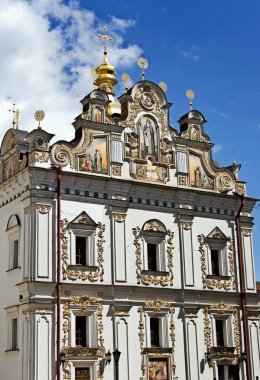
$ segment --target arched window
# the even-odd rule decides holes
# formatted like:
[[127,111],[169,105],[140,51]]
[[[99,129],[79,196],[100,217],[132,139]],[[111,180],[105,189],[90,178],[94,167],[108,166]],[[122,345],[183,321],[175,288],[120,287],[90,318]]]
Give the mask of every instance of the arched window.
[[13,214],[10,217],[7,224],[7,228],[6,230],[8,234],[9,244],[9,270],[16,269],[14,268],[19,268],[19,263],[20,257],[19,259],[20,243],[20,220],[18,216]]
[[165,252],[165,243],[166,229],[164,225],[160,221],[156,220],[148,220],[144,225],[142,229],[142,236],[144,240],[144,270],[155,272],[162,272],[166,271]]

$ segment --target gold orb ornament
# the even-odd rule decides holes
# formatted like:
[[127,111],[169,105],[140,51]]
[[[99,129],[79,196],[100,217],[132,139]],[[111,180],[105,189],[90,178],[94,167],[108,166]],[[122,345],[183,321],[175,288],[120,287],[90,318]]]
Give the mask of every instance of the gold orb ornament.
[[186,92],[186,97],[190,100],[189,104],[190,108],[191,111],[192,109],[192,103],[193,105],[192,101],[195,97],[195,95],[193,91],[194,90],[188,89]]
[[139,67],[143,69],[149,68],[148,67],[148,63],[147,59],[146,59],[142,57],[141,57],[139,58],[138,58],[137,62]]
[[124,84],[125,91],[129,90],[128,89],[128,85],[131,81],[131,79],[129,75],[130,74],[124,73],[121,75],[121,78]]
[[91,76],[92,76],[95,80],[98,76],[97,72],[95,68],[91,68],[90,71]]
[[38,128],[41,129],[41,125],[40,122],[45,118],[45,114],[43,110],[37,110],[34,115],[35,120],[39,122]]
[[158,84],[161,89],[165,92],[167,91],[167,84],[166,83],[162,81],[163,82],[161,82]]
[[137,59],[137,63],[138,65],[142,70],[141,74],[142,76],[142,80],[144,80],[144,78],[145,74],[144,69],[148,68],[148,60],[142,57],[141,57]]

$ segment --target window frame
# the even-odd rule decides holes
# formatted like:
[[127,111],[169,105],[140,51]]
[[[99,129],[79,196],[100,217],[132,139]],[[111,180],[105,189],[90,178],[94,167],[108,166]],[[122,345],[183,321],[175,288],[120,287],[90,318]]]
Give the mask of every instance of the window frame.
[[[5,352],[18,352],[19,350],[19,317],[18,306],[14,306],[6,309],[7,313],[7,348]],[[13,326],[14,320],[16,320],[16,329],[15,344],[14,341],[14,337],[13,333],[14,325]]]
[[[72,347],[81,348],[96,348],[98,347],[97,324],[96,308],[89,307],[87,311],[86,312],[82,312],[81,308],[70,307],[70,310],[72,313],[71,338],[71,343]],[[79,317],[85,317],[86,319],[86,346],[77,345],[76,338],[77,340],[76,333],[76,318]]]
[[[96,262],[95,248],[96,244],[96,229],[92,229],[88,230],[84,229],[72,228],[70,230],[70,249],[71,253],[70,258],[71,256],[69,267],[73,267],[76,270],[95,270],[99,267]],[[76,255],[77,257],[76,247],[77,237],[85,238],[85,259],[86,265],[77,264],[77,260]]]
[[[204,289],[216,289],[233,290],[237,287],[235,267],[235,261],[234,240],[230,237],[226,237],[222,231],[216,226],[213,231],[206,237],[202,234],[198,236],[199,248],[201,264],[202,284]],[[212,274],[211,257],[211,250],[215,250],[219,251],[219,263],[220,275],[218,276]]]
[[[158,272],[166,274],[170,271],[167,270],[166,263],[166,257],[165,259],[166,252],[165,248],[166,244],[165,237],[166,233],[154,232],[143,231],[142,235],[143,237],[143,254],[144,268],[142,272],[142,273],[157,274]],[[156,249],[155,256],[156,254],[155,262],[156,260],[156,270],[149,269],[149,256],[148,247],[150,244],[155,245]]]
[[[91,219],[85,211],[69,223],[67,219],[63,219],[61,222],[62,257],[61,258],[63,263],[62,268],[63,279],[90,281],[92,282],[97,281],[103,281],[104,269],[104,248],[105,238],[104,240],[105,225],[100,222],[97,224]],[[88,236],[93,235],[93,266],[76,265],[76,258],[75,235],[82,236]]]
[[[21,267],[20,264],[21,257],[20,253],[21,249],[20,239],[21,233],[21,227],[19,217],[14,214],[10,216],[10,217],[7,224],[7,227],[6,231],[8,235],[9,248],[9,252],[8,267],[7,272],[22,268]],[[16,241],[17,243],[17,252],[15,252],[15,251]]]
[[[213,343],[213,347],[233,348],[234,346],[234,335],[232,319],[232,314],[228,313],[226,313],[223,315],[212,313],[212,323]],[[218,321],[221,320],[223,324],[222,323],[223,332],[222,330],[223,336],[223,341],[224,345],[222,346],[218,345],[217,342],[217,336],[216,321]]]
[[[168,331],[168,322],[167,313],[163,313],[163,312],[160,313],[146,312],[147,330],[147,347],[150,348],[158,349],[163,348],[169,348],[169,337],[167,333]],[[158,346],[154,345],[152,345],[151,332],[151,319],[157,319],[158,321],[158,338],[159,344]]]

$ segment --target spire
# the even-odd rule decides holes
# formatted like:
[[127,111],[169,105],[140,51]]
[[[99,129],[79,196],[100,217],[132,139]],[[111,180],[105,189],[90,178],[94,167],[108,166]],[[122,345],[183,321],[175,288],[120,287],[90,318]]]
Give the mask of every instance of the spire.
[[118,83],[115,77],[116,73],[115,68],[108,62],[107,55],[107,43],[108,41],[112,41],[112,37],[106,34],[107,30],[107,27],[104,27],[104,34],[100,34],[99,33],[98,38],[104,40],[104,57],[103,61],[96,69],[97,77],[93,83],[100,89],[104,91],[108,94],[114,95],[114,86]]

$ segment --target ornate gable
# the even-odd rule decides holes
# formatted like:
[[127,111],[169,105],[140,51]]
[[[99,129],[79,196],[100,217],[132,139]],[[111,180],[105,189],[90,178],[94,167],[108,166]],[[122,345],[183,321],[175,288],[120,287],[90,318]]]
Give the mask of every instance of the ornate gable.
[[74,229],[78,227],[78,228],[83,229],[87,229],[91,228],[96,229],[98,225],[84,210],[81,214],[80,214],[73,220],[69,223],[69,227]]
[[207,239],[221,240],[225,240],[228,241],[228,239],[224,233],[217,227],[215,227],[208,235],[206,238]]

